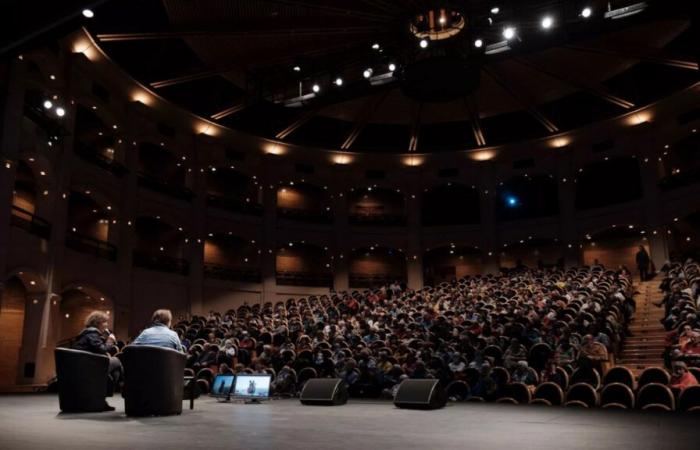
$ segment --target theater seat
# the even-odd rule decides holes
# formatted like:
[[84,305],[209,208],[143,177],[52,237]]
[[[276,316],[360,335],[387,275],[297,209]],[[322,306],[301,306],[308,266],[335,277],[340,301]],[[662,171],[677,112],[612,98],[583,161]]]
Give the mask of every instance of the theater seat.
[[630,388],[625,384],[615,382],[617,383],[610,383],[604,387],[601,393],[601,404],[604,408],[621,407],[629,409],[633,409],[635,405],[635,399],[634,394]]
[[637,404],[639,408],[646,410],[662,410],[671,411],[675,410],[675,399],[669,387],[659,383],[649,383],[640,388],[637,394]]
[[605,375],[602,383],[606,386],[613,383],[621,383],[625,385],[631,389],[634,389],[634,381],[635,381],[633,373],[627,368],[623,366],[618,366],[610,369]]
[[107,356],[73,349],[57,348],[54,352],[58,384],[59,404],[60,410],[66,413],[87,412],[100,412],[104,410],[107,391],[107,384],[109,361]]
[[546,400],[546,403],[550,405],[554,405],[558,406],[564,404],[564,394],[561,388],[558,384],[551,382],[546,382],[539,385],[535,391],[533,400]]
[[143,346],[128,346],[124,349],[122,360],[125,372],[125,379],[123,392],[126,414],[130,416],[169,415],[181,413],[184,387],[184,370],[187,356],[175,350],[161,347],[141,345]]
[[596,407],[598,400],[598,396],[595,389],[590,385],[586,383],[577,383],[570,387],[567,393],[566,402],[565,406],[579,406],[591,408]]
[[664,385],[668,385],[670,382],[670,376],[667,371],[662,368],[658,367],[651,367],[644,370],[640,376],[638,383],[638,389],[640,389],[644,386],[650,383],[656,383]]
[[680,394],[679,399],[679,411],[690,411],[696,409],[696,410],[700,409],[700,386],[692,386],[687,388]]

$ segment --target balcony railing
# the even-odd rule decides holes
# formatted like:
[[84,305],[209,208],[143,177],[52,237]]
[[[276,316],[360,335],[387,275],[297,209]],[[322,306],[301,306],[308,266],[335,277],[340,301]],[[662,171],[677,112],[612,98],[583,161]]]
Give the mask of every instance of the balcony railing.
[[368,214],[354,213],[349,215],[348,219],[350,224],[355,225],[387,226],[401,226],[406,224],[406,219],[404,215],[400,214]]
[[667,176],[660,181],[659,184],[660,189],[664,191],[687,186],[698,183],[700,183],[700,168],[694,168],[679,173]]
[[262,216],[263,210],[262,205],[256,203],[243,201],[236,198],[213,195],[208,195],[207,200],[207,206],[214,207],[236,213],[246,214],[258,216]]
[[261,283],[261,273],[259,269],[255,268],[250,268],[234,267],[216,264],[206,263],[204,265],[204,273],[205,277],[222,280],[255,283]]
[[32,213],[14,205],[12,207],[12,215],[11,224],[39,237],[48,240],[51,232],[51,224],[44,219],[37,216]]
[[333,220],[333,214],[329,211],[314,211],[290,208],[278,208],[277,213],[279,218],[311,223],[330,224]]
[[168,182],[164,180],[156,178],[143,172],[139,172],[138,184],[142,187],[176,198],[189,201],[194,197],[194,193],[188,188]]
[[333,275],[329,273],[296,272],[292,271],[277,271],[276,276],[276,281],[278,285],[304,286],[321,287],[333,287]]
[[97,166],[121,178],[128,170],[122,164],[99,153],[92,148],[84,146],[76,146],[75,153],[82,159],[89,163]]
[[187,260],[170,257],[165,255],[153,254],[135,251],[133,254],[133,266],[135,267],[164,272],[185,275],[189,275],[189,264]]
[[349,283],[350,287],[365,288],[374,288],[388,285],[397,281],[401,283],[406,282],[405,277],[396,275],[386,274],[374,274],[370,275],[366,274],[355,274],[351,273],[349,276]]
[[112,261],[116,261],[117,257],[117,248],[113,244],[88,236],[75,232],[69,232],[66,238],[66,245],[70,248],[82,253],[89,254],[94,256]]

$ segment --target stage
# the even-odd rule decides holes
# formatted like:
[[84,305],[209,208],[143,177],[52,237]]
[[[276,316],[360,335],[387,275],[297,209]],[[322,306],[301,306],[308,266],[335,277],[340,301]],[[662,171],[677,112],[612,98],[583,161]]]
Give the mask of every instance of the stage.
[[343,449],[358,448],[381,449],[528,449],[594,449],[677,450],[698,448],[698,416],[596,409],[592,410],[471,403],[450,404],[439,411],[398,410],[389,402],[371,402],[352,400],[346,405],[334,407],[303,406],[296,400],[277,400],[258,405],[235,403],[219,403],[209,397],[197,400],[194,410],[184,409],[181,416],[142,418],[125,417],[121,396],[108,399],[117,411],[94,414],[59,414],[57,396],[49,394],[0,395],[0,448],[5,449],[175,449],[190,448],[295,449]]

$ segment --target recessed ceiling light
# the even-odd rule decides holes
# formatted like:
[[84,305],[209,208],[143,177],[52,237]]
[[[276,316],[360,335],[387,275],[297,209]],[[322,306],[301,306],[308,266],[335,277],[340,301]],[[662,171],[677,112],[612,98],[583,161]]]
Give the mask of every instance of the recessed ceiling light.
[[587,18],[591,16],[592,14],[592,10],[590,7],[586,7],[582,9],[581,15],[582,17]]
[[444,25],[446,22],[446,18],[443,16],[442,15],[439,19],[439,23],[442,25]]
[[342,86],[343,84],[343,79],[341,77],[337,77],[334,82],[336,86]]
[[474,42],[474,46],[477,48],[481,48],[483,45],[483,40],[481,39],[476,39]]
[[51,109],[53,107],[53,103],[49,100],[45,100],[43,104],[44,108],[47,109]]
[[86,9],[82,10],[82,15],[87,18],[93,18],[94,16],[94,12],[90,9]]
[[396,65],[394,63],[390,63],[388,66],[389,70],[392,72],[396,70]]
[[374,71],[370,68],[363,70],[363,77],[366,78],[370,78],[373,72]]
[[51,74],[49,78],[52,80],[55,80],[56,79],[55,75]]
[[498,14],[500,12],[500,8],[498,7],[494,7],[491,9],[491,13],[494,14]]
[[552,17],[551,16],[547,16],[543,18],[541,22],[541,27],[544,29],[550,29],[553,25],[554,21]]
[[377,50],[381,49],[380,48],[380,45],[378,43],[374,43],[372,46],[372,49]]
[[421,41],[419,43],[420,47],[423,48],[427,48],[428,46],[428,41],[425,39],[421,39]]
[[60,107],[57,107],[56,110],[56,115],[59,117],[63,117],[65,115],[65,111],[64,108]]
[[297,65],[293,67],[293,70],[297,72],[300,72],[301,71],[301,67]]
[[320,90],[320,86],[318,84],[314,84],[312,87],[312,89],[314,93],[318,93]]
[[515,37],[516,31],[514,27],[506,27],[503,31],[503,37],[507,40],[509,40]]

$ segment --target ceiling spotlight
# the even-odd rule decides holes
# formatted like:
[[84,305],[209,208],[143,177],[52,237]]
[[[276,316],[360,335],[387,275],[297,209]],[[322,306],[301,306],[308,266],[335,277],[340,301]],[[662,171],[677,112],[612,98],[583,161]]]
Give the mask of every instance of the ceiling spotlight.
[[82,11],[82,15],[87,18],[93,18],[94,16],[94,12],[90,9],[83,9]]
[[439,23],[442,25],[444,25],[446,22],[446,18],[443,16],[442,15],[439,19]]
[[314,93],[318,93],[320,90],[320,86],[318,84],[314,84],[312,87],[312,89]]
[[56,115],[59,117],[63,117],[65,114],[65,109],[61,107],[57,107],[56,110]]
[[541,22],[541,27],[544,29],[550,29],[553,25],[554,21],[552,17],[551,16],[547,16],[543,18]]
[[586,7],[582,10],[581,15],[581,16],[585,18],[589,18],[592,14],[592,10],[590,7]]
[[301,71],[301,67],[297,65],[296,64],[293,68],[293,69],[295,72],[299,72]]
[[474,46],[477,48],[481,48],[483,45],[483,40],[481,39],[476,39],[474,42]]
[[337,77],[334,82],[336,86],[342,86],[343,84],[343,79],[341,77]]
[[498,14],[500,12],[500,8],[498,7],[494,7],[491,9],[491,13],[494,14]]
[[370,68],[363,70],[363,77],[367,79],[370,78],[373,72],[374,71]]
[[419,43],[420,47],[424,49],[428,47],[428,41],[425,39],[421,39]]
[[377,50],[381,49],[380,48],[380,45],[378,43],[374,43],[372,46],[372,49]]
[[46,109],[51,109],[53,106],[52,102],[49,100],[45,100],[43,103],[43,107]]
[[388,67],[391,72],[394,72],[396,69],[396,65],[394,63],[390,63],[388,66]]
[[515,37],[516,30],[512,27],[506,27],[503,31],[503,37],[507,40],[509,40]]

